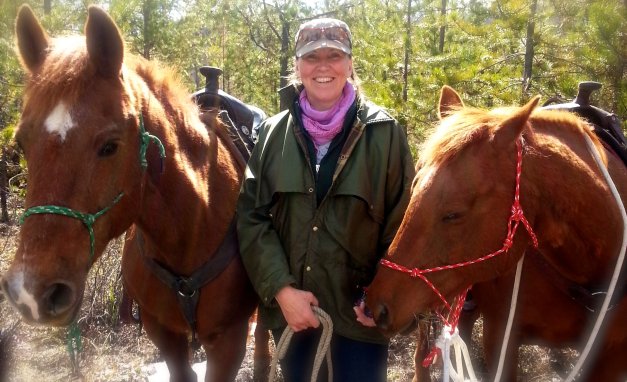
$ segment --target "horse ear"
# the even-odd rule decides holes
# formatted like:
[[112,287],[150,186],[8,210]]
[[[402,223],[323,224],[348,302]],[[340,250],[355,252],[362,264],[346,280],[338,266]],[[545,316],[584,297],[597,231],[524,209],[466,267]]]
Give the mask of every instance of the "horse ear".
[[45,59],[50,42],[47,34],[42,27],[32,10],[28,5],[24,4],[19,9],[15,27],[18,47],[21,60],[25,69],[32,73],[38,69]]
[[87,50],[91,61],[102,76],[107,77],[117,77],[120,73],[124,56],[124,44],[120,32],[115,23],[105,11],[96,6],[90,6],[88,10],[88,17],[85,27],[85,31]]
[[439,118],[442,119],[447,116],[451,114],[454,110],[452,109],[464,107],[464,105],[462,100],[458,93],[451,87],[447,85],[444,85],[441,90],[440,98],[439,103]]
[[538,104],[540,96],[536,96],[527,103],[527,104],[520,108],[512,115],[499,124],[494,135],[494,140],[497,145],[506,147],[515,142],[522,133],[531,114]]

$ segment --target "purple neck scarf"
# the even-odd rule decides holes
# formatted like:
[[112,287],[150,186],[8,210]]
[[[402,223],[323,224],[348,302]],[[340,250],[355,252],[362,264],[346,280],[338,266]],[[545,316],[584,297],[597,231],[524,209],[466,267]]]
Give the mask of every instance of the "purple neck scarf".
[[355,98],[355,91],[351,83],[347,82],[345,85],[340,98],[333,107],[325,111],[319,111],[314,109],[307,98],[307,94],[305,88],[301,92],[299,98],[300,107],[302,112],[302,119],[304,128],[308,132],[312,139],[316,148],[330,142],[342,129],[346,113],[352,104]]

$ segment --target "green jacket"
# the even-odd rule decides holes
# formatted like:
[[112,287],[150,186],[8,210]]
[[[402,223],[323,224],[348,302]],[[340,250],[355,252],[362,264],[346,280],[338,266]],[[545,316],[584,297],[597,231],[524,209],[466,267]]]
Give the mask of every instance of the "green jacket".
[[356,300],[373,278],[378,262],[391,242],[401,222],[409,200],[409,190],[414,174],[413,162],[404,131],[391,116],[376,105],[357,99],[357,115],[340,154],[328,193],[318,206],[316,199],[315,178],[300,120],[296,123],[293,110],[284,111],[266,120],[261,128],[260,138],[254,149],[247,168],[238,204],[238,232],[242,259],[255,289],[261,298],[260,315],[262,323],[271,329],[285,327],[286,323],[274,297],[282,287],[289,285],[312,292],[318,300],[321,308],[331,315],[336,333],[346,337],[366,342],[383,343],[388,342],[376,329],[364,327],[357,322],[353,307]]

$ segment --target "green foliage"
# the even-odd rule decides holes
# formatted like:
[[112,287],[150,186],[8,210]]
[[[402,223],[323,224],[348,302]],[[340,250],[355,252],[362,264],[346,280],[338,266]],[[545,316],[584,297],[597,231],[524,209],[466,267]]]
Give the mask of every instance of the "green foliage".
[[0,131],[0,146],[4,147],[12,143],[14,134],[14,130],[13,126],[9,126]]
[[14,53],[13,34],[13,20],[18,10],[8,2],[0,2],[0,8],[2,16],[0,16],[0,58],[0,89],[0,129],[16,124],[19,115],[20,101],[23,79],[23,74],[18,61],[17,57]]
[[[613,0],[539,0],[535,19],[532,77],[527,90],[522,89],[527,24],[530,20],[530,0],[449,0],[443,15],[440,0],[411,0],[411,28],[407,31],[408,0],[326,0],[313,3],[297,0],[108,0],[104,5],[122,30],[129,50],[162,62],[175,69],[191,92],[204,86],[204,79],[199,77],[197,70],[202,65],[218,66],[224,70],[221,88],[248,103],[255,104],[272,114],[279,110],[278,90],[282,77],[292,68],[294,35],[299,24],[312,17],[326,15],[343,19],[349,24],[354,36],[354,62],[364,91],[371,100],[387,108],[406,126],[413,142],[420,142],[437,120],[435,108],[441,86],[447,84],[456,88],[468,104],[483,107],[518,104],[534,94],[541,94],[544,99],[556,96],[571,100],[575,95],[578,81],[593,80],[603,83],[604,87],[594,100],[598,106],[616,113],[623,121],[627,115],[627,84],[625,80],[627,49],[627,11],[624,3]],[[13,21],[18,8],[15,2],[0,2],[0,37],[0,128],[17,124],[24,76],[13,50]],[[51,35],[78,33],[82,30],[90,0],[62,0],[52,3],[51,13],[45,16],[40,2],[30,2]],[[409,48],[407,80],[408,101],[403,101],[405,51]],[[439,48],[441,27],[444,32],[443,52]]]

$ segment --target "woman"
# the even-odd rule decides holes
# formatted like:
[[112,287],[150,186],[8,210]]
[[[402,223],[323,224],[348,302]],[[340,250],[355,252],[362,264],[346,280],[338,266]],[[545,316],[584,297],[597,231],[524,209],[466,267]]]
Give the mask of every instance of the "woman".
[[276,342],[287,324],[296,332],[281,366],[286,381],[309,381],[320,331],[319,323],[310,306],[318,306],[329,314],[334,324],[332,347],[334,381],[386,381],[388,340],[377,331],[372,320],[363,314],[363,289],[373,278],[377,264],[389,245],[401,221],[409,199],[409,188],[414,175],[413,162],[404,132],[393,118],[378,106],[366,101],[355,86],[350,29],[343,21],[325,18],[312,20],[301,25],[296,36],[295,82],[281,91],[290,99],[289,109],[268,119],[262,124],[260,137],[249,162],[238,205],[238,231],[242,258],[253,285],[261,298],[260,317],[263,324],[271,329]]

